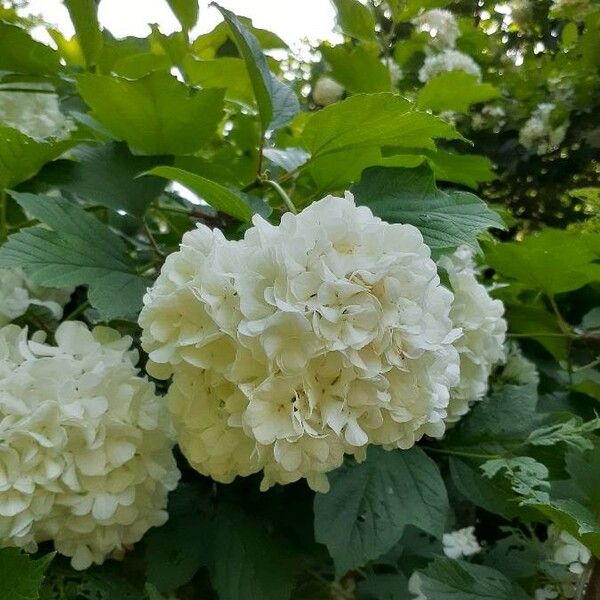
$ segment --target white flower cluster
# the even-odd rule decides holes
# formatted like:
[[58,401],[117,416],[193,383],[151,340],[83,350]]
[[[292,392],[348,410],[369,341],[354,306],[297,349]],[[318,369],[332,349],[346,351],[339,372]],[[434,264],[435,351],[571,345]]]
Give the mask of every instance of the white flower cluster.
[[549,103],[541,103],[528,120],[524,124],[519,133],[519,142],[528,150],[534,152],[539,155],[544,155],[557,149],[564,139],[569,125],[568,121],[563,122],[560,126],[554,128],[551,122],[551,115],[556,105]]
[[481,551],[481,547],[474,533],[474,527],[470,526],[448,533],[444,533],[442,541],[444,554],[449,558],[457,559],[474,555]]
[[0,86],[0,125],[17,129],[29,137],[38,139],[66,137],[75,127],[74,123],[60,111],[58,96],[49,88],[42,85],[25,83],[19,83],[19,87],[25,89],[44,89],[44,92],[14,91],[3,91]]
[[505,345],[505,363],[497,378],[499,386],[507,384],[516,385],[539,384],[539,374],[535,364],[524,356],[520,348],[516,343],[512,342]]
[[424,435],[441,436],[444,432],[450,388],[456,388],[459,378],[459,350],[467,354],[473,334],[460,341],[462,331],[450,320],[453,295],[440,284],[437,268],[419,231],[411,225],[389,224],[374,216],[367,207],[356,207],[351,194],[344,198],[328,197],[309,206],[298,215],[285,214],[277,227],[257,216],[242,241],[227,241],[220,232],[201,226],[185,235],[180,250],[169,256],[156,283],[146,295],[139,322],[143,329],[142,342],[149,355],[149,372],[159,378],[175,373],[168,397],[181,448],[195,469],[225,483],[237,476],[265,470],[262,488],[306,477],[312,489],[327,490],[326,473],[342,464],[344,452],[362,458],[369,443],[391,448],[409,448]]
[[507,327],[506,321],[503,317],[504,309],[502,302],[491,298],[483,285],[477,281],[472,249],[467,246],[460,246],[453,255],[442,257],[438,263],[447,271],[454,298],[450,314],[454,326],[461,329],[462,334],[454,343],[460,355],[460,384],[452,389],[447,418],[448,423],[454,422],[467,413],[471,404],[482,399],[487,392],[489,375],[493,367],[505,359],[504,345]]
[[591,553],[582,543],[565,531],[551,525],[548,529],[548,537],[547,544],[549,548],[551,561],[568,568],[568,573],[564,581],[548,584],[535,591],[535,600],[545,600],[562,598],[569,599],[575,597],[579,580],[584,571],[586,565],[591,558]]
[[327,76],[321,76],[314,85],[312,93],[313,99],[316,104],[324,107],[334,103],[342,99],[345,89],[337,81]]
[[552,0],[552,4],[550,8],[550,16],[557,18],[570,18],[576,21],[583,20],[593,9],[589,0]]
[[11,324],[0,329],[0,546],[16,546],[35,552],[37,543],[52,540],[57,551],[69,557],[74,568],[84,569],[109,557],[119,557],[127,546],[138,541],[149,528],[163,524],[167,518],[166,507],[168,491],[174,489],[179,477],[172,452],[172,441],[167,412],[150,382],[138,376],[134,365],[138,353],[129,350],[132,340],[111,329],[98,327],[92,333],[80,322],[63,322],[55,333],[56,346],[47,345],[37,333],[29,342],[26,330]]
[[424,83],[437,76],[443,73],[457,71],[462,71],[475,76],[479,81],[481,78],[481,68],[469,55],[454,49],[446,49],[439,53],[431,55],[426,57],[423,65],[420,69],[418,75],[419,81]]
[[491,129],[497,132],[506,124],[506,111],[500,106],[488,104],[488,105],[483,106],[479,112],[473,114],[471,123],[474,130],[478,130]]
[[433,9],[423,13],[411,21],[416,27],[420,31],[429,33],[434,47],[441,49],[454,47],[460,34],[458,23],[453,13],[444,9]]
[[62,318],[63,307],[67,302],[73,290],[65,290],[44,288],[31,282],[20,269],[0,269],[0,326],[6,325],[11,321],[25,314],[30,305],[39,305],[48,309],[56,319]]

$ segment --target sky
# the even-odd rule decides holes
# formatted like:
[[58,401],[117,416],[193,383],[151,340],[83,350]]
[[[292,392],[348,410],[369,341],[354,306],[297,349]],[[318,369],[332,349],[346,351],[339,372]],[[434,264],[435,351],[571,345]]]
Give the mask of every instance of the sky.
[[[330,0],[220,0],[220,4],[238,14],[252,18],[255,26],[273,31],[291,45],[305,37],[313,41],[337,39],[332,32],[334,25],[334,10]],[[150,33],[149,23],[158,23],[162,33],[168,33],[180,29],[177,21],[168,6],[166,0],[102,0],[99,7],[99,21],[117,37],[131,36],[144,37]],[[29,12],[41,15],[45,20],[56,25],[68,36],[72,35],[73,31],[66,9],[60,0],[29,0]],[[200,0],[200,13],[198,26],[193,30],[192,35],[210,31],[222,19],[216,8],[207,6],[211,0]]]

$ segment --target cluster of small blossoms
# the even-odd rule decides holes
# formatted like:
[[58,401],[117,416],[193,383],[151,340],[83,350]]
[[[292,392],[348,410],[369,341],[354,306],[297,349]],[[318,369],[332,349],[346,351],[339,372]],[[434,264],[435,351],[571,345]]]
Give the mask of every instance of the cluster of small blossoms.
[[510,342],[505,345],[505,363],[500,371],[494,379],[494,385],[499,388],[505,385],[523,385],[532,384],[537,385],[539,382],[539,374],[535,364],[524,356],[519,346],[514,342]]
[[418,230],[411,225],[389,224],[374,216],[367,207],[356,207],[350,194],[343,198],[328,197],[309,206],[298,215],[284,214],[280,226],[272,226],[258,216],[242,241],[227,241],[220,232],[201,226],[185,235],[180,251],[169,256],[154,287],[147,293],[139,322],[143,329],[142,343],[150,356],[149,373],[160,378],[175,373],[168,399],[183,452],[195,468],[221,482],[264,469],[263,489],[305,477],[312,488],[325,491],[328,485],[325,473],[339,466],[345,453],[362,458],[369,443],[391,448],[409,448],[424,435],[442,436],[451,389],[459,384],[459,354],[453,343],[462,335],[449,318],[453,295],[440,284],[437,268]]
[[459,530],[444,534],[442,541],[444,554],[449,558],[457,559],[474,555],[481,551],[481,547],[474,533],[474,527],[470,526]]
[[506,111],[500,106],[488,104],[482,107],[480,111],[473,114],[471,122],[473,130],[478,130],[491,129],[497,132],[506,124]]
[[481,400],[488,391],[488,380],[493,367],[505,360],[504,342],[506,337],[507,323],[503,317],[504,309],[502,302],[491,298],[486,289],[477,279],[472,250],[467,246],[460,246],[453,255],[441,257],[439,265],[447,271],[454,298],[450,314],[454,326],[461,329],[462,335],[453,343],[460,355],[460,383],[452,389],[446,419],[448,423],[454,422],[467,413],[472,403]]
[[32,553],[40,542],[52,541],[58,552],[70,557],[73,568],[84,569],[95,563],[101,564],[107,557],[120,557],[127,546],[137,542],[150,527],[163,525],[167,518],[166,508],[168,491],[175,488],[179,477],[172,451],[173,442],[167,412],[150,382],[138,376],[136,368],[137,352],[129,350],[132,340],[111,329],[99,327],[90,332],[83,323],[65,322],[55,331],[56,345],[44,344],[44,335],[35,334],[28,340],[26,330],[10,324],[0,329],[0,546],[18,546]]
[[18,87],[26,89],[44,89],[44,92],[24,91],[3,91],[0,86],[0,125],[17,129],[29,137],[38,139],[66,137],[74,128],[74,123],[60,111],[58,96],[49,89],[37,84],[20,83]]
[[428,33],[432,39],[431,44],[438,49],[455,48],[456,41],[460,34],[458,23],[453,13],[444,9],[433,9],[423,13],[411,21],[416,26],[417,30]]
[[31,282],[20,269],[0,269],[0,326],[6,325],[13,320],[25,314],[30,305],[41,305],[50,311],[57,320],[62,318],[63,307],[67,302],[73,290],[64,290],[44,288]]
[[541,103],[528,120],[524,124],[519,133],[519,142],[528,150],[534,152],[539,155],[544,155],[557,149],[564,139],[568,128],[568,120],[557,127],[552,126],[551,116],[556,105],[549,103]]
[[342,99],[345,91],[343,86],[329,76],[320,76],[313,87],[312,94],[313,99],[316,104],[324,107],[334,103]]
[[567,568],[567,574],[563,581],[545,585],[535,591],[535,600],[571,599],[575,597],[578,584],[587,564],[591,557],[590,551],[581,543],[567,532],[552,525],[548,528],[548,543],[550,555],[550,561]]
[[[148,372],[158,378],[174,377],[167,397],[182,451],[197,470],[222,482],[263,470],[262,489],[306,478],[311,488],[322,491],[329,487],[325,474],[341,464],[345,453],[363,459],[369,443],[391,448],[409,448],[424,435],[439,437],[444,433],[451,390],[460,390],[459,365],[463,362],[472,370],[466,378],[477,379],[481,358],[469,354],[480,350],[478,335],[452,322],[452,293],[441,285],[436,266],[419,231],[411,225],[389,224],[374,216],[367,207],[356,207],[350,194],[344,198],[328,197],[311,205],[297,215],[285,214],[277,227],[257,216],[242,241],[227,241],[219,231],[202,226],[184,235],[180,250],[168,257],[156,283],[146,294],[139,322],[143,330],[142,343],[149,355]],[[478,288],[471,291],[463,280],[474,277],[455,274],[458,295],[464,295],[456,317],[485,330],[487,324],[477,314],[470,319],[461,317],[462,309],[479,298]],[[479,393],[480,383],[465,384]]]
[[457,71],[463,71],[474,76],[479,80],[481,79],[481,68],[469,55],[454,49],[446,49],[439,53],[431,55],[426,57],[423,65],[420,69],[418,75],[419,81],[424,83],[437,76],[443,73]]

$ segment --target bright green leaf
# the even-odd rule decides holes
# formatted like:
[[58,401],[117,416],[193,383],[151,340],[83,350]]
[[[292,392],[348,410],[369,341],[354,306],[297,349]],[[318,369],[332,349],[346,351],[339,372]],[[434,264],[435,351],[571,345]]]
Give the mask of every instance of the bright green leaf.
[[78,142],[72,140],[58,140],[54,139],[42,140],[33,139],[15,129],[0,126],[0,188],[11,188],[35,175],[41,168],[45,164],[56,159]]
[[331,490],[325,494],[317,494],[314,503],[316,540],[325,544],[334,560],[337,575],[341,576],[350,569],[363,565],[387,552],[401,537],[405,526],[414,525],[435,536],[442,536],[448,509],[448,501],[445,488],[437,467],[419,448],[389,452],[377,447],[371,447],[366,462],[360,464],[348,462],[329,475]]
[[198,0],[167,0],[170,7],[185,31],[192,29],[198,20]]
[[217,210],[230,215],[242,221],[250,221],[252,216],[252,211],[250,207],[243,197],[239,194],[222,185],[198,175],[173,167],[161,166],[150,170],[146,174],[161,177],[175,181],[187,187],[202,198],[210,205]]
[[140,79],[130,80],[115,77],[91,74],[81,75],[78,79],[78,89],[83,98],[92,109],[92,116],[112,132],[116,139],[127,141],[134,151],[149,154],[190,154],[201,148],[215,132],[222,116],[224,91],[219,89],[191,90],[166,72],[156,71]]
[[363,4],[358,0],[332,0],[337,12],[337,23],[342,32],[351,37],[365,41],[376,41],[375,21],[374,17],[368,7]]
[[49,47],[32,39],[25,30],[17,26],[6,23],[0,21],[0,71],[4,71],[38,75],[52,75],[60,69],[59,54]]
[[[453,139],[461,139],[460,134],[450,125],[428,113],[415,111],[411,103],[399,96],[389,93],[359,94],[325,108],[312,114],[304,129],[302,138],[306,147],[314,158],[346,150],[390,146],[421,147],[435,150],[434,138]],[[338,168],[345,167],[342,162]]]
[[417,101],[417,107],[424,109],[430,109],[436,112],[451,111],[467,113],[471,105],[495,99],[501,96],[500,90],[488,83],[480,83],[476,77],[463,71],[454,71],[444,73],[428,81],[418,94]]
[[423,165],[413,169],[372,167],[364,171],[360,182],[353,187],[352,191],[358,204],[366,205],[378,216],[390,222],[411,224],[419,228],[427,244],[434,250],[454,248],[462,244],[467,244],[474,248],[478,248],[477,235],[490,227],[503,228],[502,219],[476,196],[466,192],[455,191],[447,193],[438,189],[435,185],[433,174],[428,166]]
[[34,559],[17,548],[5,548],[0,550],[0,599],[5,600],[37,600],[39,596],[39,590],[44,579],[44,575],[55,554],[48,554],[38,559]]
[[294,171],[304,164],[311,156],[301,148],[292,147],[283,149],[275,148],[266,148],[263,152],[264,156],[271,162],[285,171],[288,172]]
[[98,5],[97,0],[65,0],[65,4],[68,10],[76,32],[77,38],[88,68],[96,64],[99,57],[102,51],[103,43],[103,36],[99,24],[97,15]]
[[389,0],[389,5],[394,21],[399,22],[408,20],[418,15],[420,11],[426,11],[434,8],[438,8],[446,6],[452,2],[452,0]]

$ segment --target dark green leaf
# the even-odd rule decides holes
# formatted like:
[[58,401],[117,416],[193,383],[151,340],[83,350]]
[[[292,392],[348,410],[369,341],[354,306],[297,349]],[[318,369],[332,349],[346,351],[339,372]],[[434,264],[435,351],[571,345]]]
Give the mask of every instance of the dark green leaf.
[[234,506],[223,504],[219,507],[210,537],[204,538],[211,546],[211,558],[209,562],[209,570],[212,583],[219,595],[219,600],[287,600],[291,596],[293,581],[293,560],[286,545],[266,531],[258,521]]
[[187,187],[192,191],[197,194],[217,210],[230,215],[242,221],[250,221],[252,216],[252,210],[244,198],[239,194],[222,185],[198,175],[173,167],[161,166],[152,169],[146,173],[149,175],[153,175],[176,181]]
[[85,284],[89,286],[88,297],[91,304],[107,319],[132,316],[141,308],[142,297],[150,281],[138,276],[121,239],[106,226],[74,204],[64,199],[26,194],[14,194],[15,199],[30,214],[52,227],[54,231],[38,227],[23,229],[10,237],[0,250],[0,266],[11,267],[22,267],[35,282],[50,287],[67,287]]
[[65,4],[68,10],[76,32],[78,41],[80,46],[88,68],[96,64],[102,50],[103,44],[103,36],[99,24],[97,14],[98,4],[97,0],[65,0]]
[[117,210],[122,210],[132,215],[139,216],[143,215],[151,202],[162,192],[166,184],[164,180],[154,177],[136,178],[142,173],[165,161],[167,157],[148,157],[132,155],[125,144],[112,142],[98,147],[83,146],[74,153],[75,160],[55,162],[42,172],[40,178],[62,189],[78,195],[84,201],[91,204],[99,204]]
[[419,572],[421,593],[427,598],[439,600],[528,600],[529,596],[520,588],[511,582],[500,572],[491,568],[445,558],[438,558],[425,569]]
[[92,109],[92,116],[113,133],[116,139],[127,141],[133,150],[147,154],[186,154],[196,152],[214,134],[222,116],[224,91],[217,89],[191,90],[166,72],[156,71],[140,79],[132,80],[108,76],[89,74],[81,75],[78,80],[78,89],[83,98]]
[[290,87],[279,81],[269,69],[266,59],[255,36],[251,32],[232,12],[215,4],[230,27],[239,50],[246,63],[246,67],[254,90],[254,94],[257,102],[263,131],[279,128],[289,122],[300,110],[298,101],[293,91]]
[[0,550],[0,599],[5,600],[37,600],[39,596],[39,590],[44,579],[44,575],[55,554],[48,554],[36,560],[16,548],[5,548]]
[[476,196],[467,192],[456,191],[447,193],[437,189],[431,169],[426,164],[413,169],[373,167],[364,171],[360,182],[351,188],[357,203],[369,206],[376,215],[390,222],[405,223],[411,224],[420,229],[426,243],[434,250],[454,248],[462,244],[467,244],[474,248],[478,248],[477,235],[490,227],[503,228],[502,219]]
[[407,585],[407,580],[405,576],[401,574],[374,574],[362,581],[360,581],[357,587],[357,596],[358,600],[413,600],[413,596],[409,593]]
[[448,511],[448,501],[444,485],[436,465],[418,448],[389,452],[373,446],[369,450],[367,460],[361,464],[349,462],[329,475],[332,490],[325,494],[318,494],[315,498],[315,536],[317,541],[325,544],[334,560],[337,575],[341,576],[349,569],[363,565],[387,552],[400,538],[406,525],[414,525],[435,536],[441,536]]

